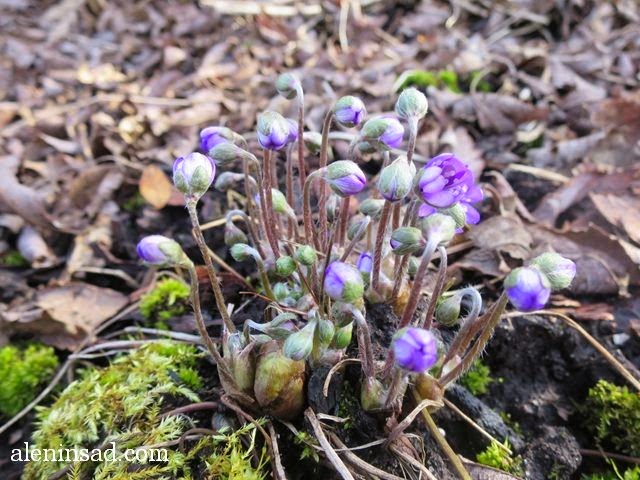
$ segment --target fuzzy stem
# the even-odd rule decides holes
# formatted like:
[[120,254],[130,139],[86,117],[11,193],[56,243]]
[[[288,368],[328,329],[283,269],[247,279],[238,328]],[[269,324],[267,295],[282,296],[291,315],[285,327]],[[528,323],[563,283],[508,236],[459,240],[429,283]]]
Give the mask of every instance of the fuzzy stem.
[[187,200],[187,208],[193,228],[193,232],[205,263],[211,286],[213,290],[216,303],[224,324],[228,331],[232,333],[236,331],[235,325],[233,323],[227,310],[224,297],[220,285],[219,280],[212,262],[210,254],[202,233],[199,222],[197,213],[195,200]]
[[261,256],[265,253],[260,253],[260,246],[256,232],[252,221],[249,217],[244,211],[235,209],[227,212],[225,219],[230,222],[233,222],[233,217],[240,217],[247,227],[248,232],[252,242],[254,246],[258,252]]
[[[250,160],[243,160],[243,169],[245,185],[246,205],[247,210],[251,218],[248,217],[245,212],[241,213],[245,215],[243,218],[252,237],[256,248],[261,255],[265,255],[258,236],[255,230],[255,226],[252,219],[259,217],[260,213],[253,199],[253,193],[250,188],[250,181],[254,179],[250,175]],[[258,173],[257,175],[258,179],[257,184],[258,194],[261,190],[261,181],[259,169],[259,164],[255,158],[255,164],[257,164]],[[238,210],[237,212],[242,212]]]
[[264,172],[263,185],[265,192],[265,197],[266,203],[260,205],[265,205],[263,211],[266,222],[265,228],[269,242],[275,258],[278,259],[280,255],[278,246],[275,219],[273,212],[272,182],[271,165],[271,151],[267,149],[263,149],[264,159]]
[[379,285],[379,278],[381,265],[383,244],[390,211],[391,207],[391,203],[385,200],[385,202],[381,214],[376,235],[373,263],[372,276],[372,288],[374,292],[377,292]]
[[394,284],[392,292],[391,301],[393,303],[395,303],[398,297],[400,289],[403,283],[403,279],[405,274],[406,267],[410,258],[410,254],[406,254],[401,256],[400,262],[395,265],[394,270]]
[[399,228],[400,221],[401,205],[402,207],[401,202],[397,202],[393,204],[392,217],[392,230],[395,230]]
[[366,320],[362,312],[350,304],[350,310],[354,315],[357,327],[357,333],[358,347],[362,363],[362,370],[366,378],[370,379],[374,378],[375,373],[374,368],[374,361],[372,344],[370,331]]
[[418,126],[418,119],[414,117],[408,118],[409,133],[409,137],[407,149],[407,159],[410,165],[411,164],[413,156],[415,150],[417,134]]
[[[293,174],[293,168],[292,147],[291,145],[287,148],[286,155],[286,195],[287,203],[294,209]],[[287,222],[287,238],[291,239],[294,235],[294,229],[296,226],[292,219],[288,217]]]
[[264,262],[262,258],[256,251],[253,257],[256,262],[263,287],[265,290],[265,292],[270,299],[275,301],[275,296],[272,289],[266,270]]
[[310,197],[310,187],[314,178],[323,174],[325,170],[319,169],[312,172],[306,179],[303,189],[303,220],[305,232],[305,239],[307,244],[310,245],[314,240],[314,246],[316,250],[320,250],[317,240],[317,237],[313,235],[313,222],[311,214]]
[[386,403],[386,407],[389,408],[393,407],[394,402],[397,405],[402,405],[402,398],[397,398],[402,394],[403,396],[406,391],[407,379],[408,375],[400,369],[397,369],[391,383],[389,389]]
[[454,381],[463,373],[467,370],[480,355],[486,346],[492,335],[495,328],[499,322],[502,314],[507,303],[507,298],[504,291],[496,303],[492,307],[488,314],[487,322],[484,324],[479,337],[466,354],[459,364],[444,376],[438,380],[443,389],[450,383]]
[[399,327],[402,328],[408,325],[411,321],[415,312],[422,286],[423,281],[427,271],[429,263],[437,245],[432,239],[429,239],[423,253],[410,293],[409,299],[404,311]]
[[304,141],[303,137],[304,131],[305,111],[304,96],[304,92],[300,83],[297,83],[296,88],[298,111],[298,165],[300,185],[300,189],[301,191],[306,180],[306,174],[304,152]]
[[340,261],[344,262],[364,235],[367,229],[371,222],[371,216],[366,216],[363,220],[361,226],[345,249],[340,259]]
[[404,226],[411,226],[414,221],[414,217],[419,208],[419,200],[413,198],[410,203],[406,209],[402,224]]
[[423,321],[418,323],[418,327],[424,326],[425,329],[430,329],[433,322],[433,318],[438,300],[443,290],[446,279],[448,260],[446,249],[443,245],[438,248],[440,256],[440,262],[436,284],[430,298],[427,311]]
[[[320,185],[318,206],[319,210],[319,237],[320,239],[319,246],[322,247],[326,241],[327,232],[326,193],[326,186],[324,182]],[[323,123],[321,147],[319,158],[319,169],[323,169],[327,166],[329,131],[333,116],[333,112],[331,108],[325,116]]]
[[[444,452],[451,462],[460,479],[463,480],[472,480],[472,478],[468,472],[460,459],[450,446],[447,441],[438,428],[427,408],[422,410],[422,414],[426,424],[430,432],[440,447]],[[415,388],[412,392],[417,403],[421,403],[421,399]]]
[[477,322],[483,304],[481,294],[474,288],[469,287],[462,290],[457,294],[463,298],[470,295],[472,299],[472,305],[469,313],[462,323],[462,325],[450,346],[443,362],[443,365],[450,361],[454,356],[460,352],[465,352],[473,338],[478,332],[481,326],[480,322]]
[[345,239],[349,214],[350,198],[352,198],[348,196],[343,198],[342,199],[340,208],[340,212],[338,226],[337,244],[339,248],[343,245]]

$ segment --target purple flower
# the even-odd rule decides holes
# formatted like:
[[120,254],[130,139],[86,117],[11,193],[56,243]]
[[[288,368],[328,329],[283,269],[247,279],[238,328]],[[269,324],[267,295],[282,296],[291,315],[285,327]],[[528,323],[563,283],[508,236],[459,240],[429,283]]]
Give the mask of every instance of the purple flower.
[[363,125],[361,136],[364,141],[374,146],[386,149],[392,149],[397,148],[401,145],[404,135],[404,128],[397,118],[390,116],[373,118]]
[[366,184],[366,177],[360,168],[353,162],[349,160],[342,160],[331,163],[327,167],[325,178],[334,192],[339,196],[344,197],[356,194],[363,190]]
[[359,125],[366,115],[366,109],[363,103],[359,98],[352,96],[346,96],[339,99],[335,104],[333,108],[333,113],[338,123],[346,127],[353,127]]
[[296,121],[290,118],[286,118],[289,128],[287,143],[292,143],[296,141],[298,137],[298,125]]
[[521,267],[514,270],[509,274],[505,280],[506,293],[512,305],[519,311],[528,312],[538,310],[543,308],[548,300],[550,295],[550,286],[549,282],[546,278],[537,268],[529,267]]
[[184,259],[184,254],[179,244],[170,238],[160,235],[151,235],[141,239],[136,247],[136,251],[141,260],[149,264],[156,265],[171,265],[179,263]]
[[403,369],[418,373],[424,372],[436,364],[438,357],[437,341],[433,334],[428,330],[410,327],[401,330],[396,334],[393,343],[396,364]]
[[206,154],[218,144],[228,142],[233,138],[233,133],[228,127],[214,126],[207,127],[200,131],[200,149]]
[[353,266],[343,262],[335,261],[329,264],[325,272],[324,285],[324,290],[333,300],[351,303],[362,298],[364,291],[364,283],[360,271]]
[[270,150],[279,150],[286,146],[290,141],[291,129],[289,122],[283,116],[276,112],[272,111],[266,111],[258,116],[257,123],[257,130],[258,140],[262,148]]
[[[432,158],[419,172],[417,186],[425,202],[436,208],[447,208],[459,201],[468,204],[480,201],[483,197],[482,190],[475,184],[473,175],[468,166],[451,153],[445,153]],[[473,220],[474,213],[470,213]]]
[[178,190],[182,192],[185,196],[193,198],[199,198],[208,190],[215,177],[215,162],[210,158],[197,152],[193,152],[183,157],[179,157],[174,163],[173,168],[173,177],[174,183]]
[[366,274],[370,274],[372,270],[373,263],[372,256],[370,252],[366,251],[361,253],[356,263],[356,267],[361,273]]

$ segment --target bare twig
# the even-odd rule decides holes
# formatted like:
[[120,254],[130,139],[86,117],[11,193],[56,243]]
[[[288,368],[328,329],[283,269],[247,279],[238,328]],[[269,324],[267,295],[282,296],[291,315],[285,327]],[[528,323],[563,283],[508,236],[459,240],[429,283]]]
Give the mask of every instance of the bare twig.
[[344,480],[355,480],[353,476],[335,451],[333,447],[328,440],[324,433],[321,425],[312,409],[310,407],[305,410],[305,416],[310,423],[314,431],[316,437],[323,449],[325,454],[336,470]]

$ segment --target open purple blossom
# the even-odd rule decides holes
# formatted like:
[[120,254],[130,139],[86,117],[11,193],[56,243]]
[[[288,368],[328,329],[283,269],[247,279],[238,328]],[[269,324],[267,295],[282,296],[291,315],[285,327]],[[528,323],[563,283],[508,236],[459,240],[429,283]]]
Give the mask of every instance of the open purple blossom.
[[[417,186],[424,201],[431,206],[438,208],[447,208],[458,202],[462,202],[468,205],[483,200],[482,190],[475,184],[473,175],[467,165],[451,153],[444,153],[433,158],[419,171]],[[477,213],[472,206],[469,214],[472,221]]]
[[215,177],[215,164],[213,160],[207,156],[196,152],[193,152],[185,156],[177,158],[173,165],[173,178],[176,188],[186,196],[193,198],[199,198],[208,190]]
[[361,273],[357,268],[349,264],[339,261],[335,261],[329,264],[325,272],[324,285],[324,290],[333,300],[351,303],[362,298],[364,291],[364,285]]
[[543,308],[549,299],[551,288],[548,280],[537,268],[529,267],[522,267],[514,269],[506,278],[504,284],[506,288],[506,294],[513,306],[519,311],[528,312],[538,310]]
[[151,235],[142,238],[136,247],[136,251],[140,259],[149,264],[154,265],[174,265],[180,263],[184,258],[183,252],[179,244],[170,238],[160,235]]
[[361,273],[366,274],[370,274],[372,269],[373,263],[373,259],[371,253],[367,251],[360,253],[356,263],[356,267]]
[[346,127],[353,127],[358,125],[363,121],[366,114],[366,109],[363,103],[359,98],[352,96],[346,96],[339,99],[333,107],[333,113],[338,123]]
[[393,348],[396,364],[401,368],[412,372],[419,373],[424,372],[436,364],[438,357],[437,341],[433,334],[428,330],[410,327],[401,330],[396,334],[393,343]]
[[279,150],[283,148],[290,142],[291,134],[291,127],[288,121],[283,116],[276,112],[272,111],[266,111],[258,116],[257,123],[257,132],[258,140],[262,148],[270,150]]
[[331,163],[327,167],[325,178],[334,192],[339,196],[344,197],[356,194],[362,191],[366,184],[366,177],[360,168],[353,162],[349,160],[342,160]]

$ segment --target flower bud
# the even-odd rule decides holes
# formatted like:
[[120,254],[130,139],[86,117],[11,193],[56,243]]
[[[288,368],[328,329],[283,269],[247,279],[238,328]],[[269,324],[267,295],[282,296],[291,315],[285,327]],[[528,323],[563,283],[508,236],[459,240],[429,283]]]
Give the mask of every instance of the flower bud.
[[248,241],[246,234],[241,230],[232,222],[228,221],[225,225],[224,234],[224,241],[226,246],[231,247],[238,243],[246,244]]
[[512,305],[519,311],[527,312],[542,309],[548,300],[550,295],[551,286],[549,281],[541,271],[536,268],[530,267],[521,267],[513,270],[506,278],[504,282],[507,296]]
[[352,96],[344,96],[336,102],[333,108],[333,114],[337,122],[343,126],[349,128],[354,127],[360,124],[366,115],[366,109],[363,103],[359,98]]
[[452,239],[456,232],[456,223],[451,217],[439,213],[435,213],[425,218],[422,222],[422,231],[424,236],[427,240],[436,242],[439,245],[445,245]]
[[328,198],[326,202],[326,208],[327,220],[331,223],[337,220],[339,213],[340,201],[340,197],[335,194],[331,194]]
[[277,343],[273,341],[262,346],[257,363],[254,387],[254,395],[259,405],[268,413],[281,419],[288,420],[293,418],[300,414],[304,405],[304,395],[303,391],[305,376],[305,362],[292,360],[286,357],[281,353]]
[[331,342],[334,336],[335,332],[335,327],[332,321],[325,319],[321,319],[318,323],[318,338],[322,346],[328,346]]
[[314,264],[317,260],[317,254],[316,250],[312,247],[308,245],[302,245],[297,248],[295,252],[295,259],[301,264],[306,266],[310,266]]
[[229,334],[224,343],[224,357],[238,388],[244,393],[249,394],[253,393],[253,388],[255,377],[255,360],[252,354],[255,344],[252,342],[246,346],[240,333]]
[[574,262],[554,252],[548,252],[540,255],[534,259],[531,265],[541,271],[548,280],[552,290],[557,290],[569,287],[576,273],[576,266]]
[[428,102],[426,96],[421,92],[414,88],[407,88],[401,92],[397,100],[395,107],[396,112],[400,118],[409,119],[420,119],[424,117],[428,110]]
[[217,166],[226,166],[238,160],[242,160],[251,156],[247,151],[232,143],[224,142],[226,143],[220,143],[209,150],[209,155],[214,161]]
[[141,239],[136,248],[137,254],[145,263],[153,265],[165,265],[170,266],[182,264],[187,260],[186,256],[178,243],[167,237],[159,235],[150,235]]
[[352,321],[342,327],[338,328],[335,333],[333,342],[336,349],[344,349],[348,347],[351,342],[353,330],[354,322]]
[[289,128],[287,143],[294,143],[298,138],[298,125],[296,121],[290,118],[286,118],[287,123]]
[[304,360],[308,358],[312,351],[313,345],[314,334],[317,324],[315,321],[311,321],[300,330],[290,335],[285,341],[283,347],[283,352],[286,357],[293,360]]
[[397,148],[401,145],[404,134],[404,128],[400,122],[394,117],[379,117],[370,120],[365,123],[362,129],[361,135],[362,139],[375,147],[387,150]]
[[444,395],[444,388],[439,384],[437,380],[427,373],[422,373],[415,376],[414,383],[415,381],[415,387],[421,399],[424,400],[428,399],[440,403],[442,402]]
[[258,140],[262,148],[270,150],[279,150],[286,146],[290,138],[290,125],[284,117],[278,113],[273,111],[266,111],[259,115],[257,121],[257,130]]
[[223,143],[233,143],[241,145],[247,144],[243,137],[226,127],[220,126],[212,126],[204,128],[200,132],[200,147],[203,153],[211,155],[209,151],[216,146]]
[[417,258],[412,256],[413,257],[409,257],[408,265],[407,270],[409,277],[413,279],[417,273],[418,267],[419,267],[420,259]]
[[237,243],[230,247],[230,253],[232,257],[235,261],[242,262],[247,260],[251,258],[255,258],[258,253],[254,248],[245,243]]
[[383,169],[380,173],[377,185],[378,190],[387,201],[394,202],[401,200],[411,192],[416,169],[412,162],[410,165],[406,156],[400,156]]
[[303,140],[308,151],[313,154],[317,154],[321,151],[322,137],[321,133],[309,131],[303,133]]
[[356,263],[356,268],[363,274],[368,275],[371,273],[373,265],[373,261],[371,253],[366,251],[360,254]]
[[457,324],[460,316],[462,296],[455,294],[440,301],[436,307],[435,316],[436,321],[441,325],[450,326]]
[[223,172],[217,176],[214,186],[215,189],[221,192],[225,192],[231,188],[235,183],[244,180],[244,175],[240,173],[228,172]]
[[365,141],[360,141],[357,145],[358,150],[362,155],[371,154],[375,153],[377,150],[375,146],[371,142]]
[[325,179],[329,184],[332,190],[339,196],[344,197],[356,194],[363,190],[366,184],[366,178],[363,172],[353,161],[347,160],[341,160],[332,163],[327,166],[326,175]]
[[343,262],[335,261],[328,265],[325,273],[324,286],[325,292],[334,300],[352,303],[362,298],[364,291],[364,285],[362,276],[358,270],[353,266]]
[[424,248],[426,242],[423,237],[422,233],[419,228],[411,227],[401,227],[392,232],[390,242],[392,250],[395,254],[400,255],[412,254]]
[[[272,202],[273,210],[276,214],[285,215],[290,217],[295,216],[295,213],[291,206],[288,203],[284,194],[279,190],[272,188]],[[260,196],[256,195],[254,199],[259,207],[260,205]]]
[[288,256],[280,256],[276,261],[275,271],[278,276],[283,277],[287,277],[291,275],[295,271],[296,267],[296,262],[292,257]]
[[276,301],[281,302],[285,300],[290,294],[290,289],[287,284],[281,282],[277,282],[279,283],[274,284],[272,288]]
[[213,182],[215,175],[215,164],[210,158],[197,152],[193,152],[183,157],[179,157],[174,163],[173,168],[173,180],[176,188],[188,198],[194,199],[198,199],[206,192]]
[[376,218],[380,215],[385,202],[384,200],[380,199],[376,199],[368,198],[362,202],[359,206],[359,211],[364,215]]
[[291,313],[283,313],[278,315],[272,320],[266,323],[257,323],[247,319],[246,325],[267,335],[276,340],[284,340],[294,333],[295,333],[295,326],[292,320],[297,317]]
[[287,99],[292,99],[297,96],[297,92],[300,87],[300,82],[298,78],[294,75],[288,72],[279,75],[276,80],[275,85],[276,89],[281,96]]
[[347,230],[347,237],[350,241],[354,239],[359,232],[364,232],[364,228],[370,223],[370,219],[366,218],[358,217],[351,221]]
[[416,373],[423,373],[437,363],[438,356],[437,341],[433,334],[428,330],[417,328],[409,327],[402,329],[395,334],[392,345],[394,351],[396,364],[401,368]]
[[384,408],[387,398],[388,393],[384,388],[381,382],[374,378],[364,378],[362,382],[361,389],[360,401],[362,409],[366,411],[377,411]]
[[466,217],[466,213],[465,209],[462,204],[459,202],[446,209],[441,211],[441,213],[445,214],[453,218],[456,224],[457,229],[461,229],[467,224]]

